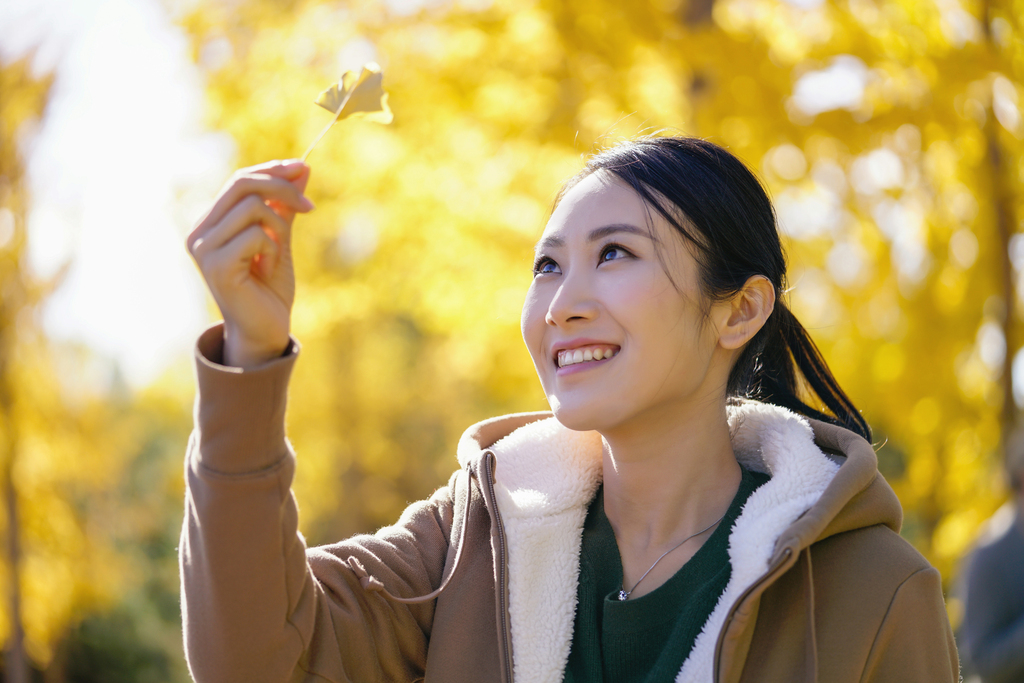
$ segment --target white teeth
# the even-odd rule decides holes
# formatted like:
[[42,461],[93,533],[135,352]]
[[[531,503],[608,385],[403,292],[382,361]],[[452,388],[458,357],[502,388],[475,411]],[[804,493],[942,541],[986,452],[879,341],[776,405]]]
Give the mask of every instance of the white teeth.
[[617,350],[613,349],[591,348],[584,350],[579,349],[562,351],[558,352],[557,365],[563,367],[584,362],[593,361],[597,361],[611,358],[617,354]]

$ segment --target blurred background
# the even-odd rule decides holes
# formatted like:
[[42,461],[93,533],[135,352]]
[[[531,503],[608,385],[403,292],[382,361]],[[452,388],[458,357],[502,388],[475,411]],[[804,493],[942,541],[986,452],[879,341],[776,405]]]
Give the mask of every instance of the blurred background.
[[496,414],[547,407],[518,330],[519,309],[530,280],[531,252],[561,182],[581,167],[584,155],[626,137],[662,129],[705,137],[727,147],[757,171],[774,197],[790,260],[791,305],[817,341],[835,373],[875,430],[880,467],[905,506],[904,535],[942,571],[953,626],[963,613],[956,586],[962,557],[1009,494],[1001,469],[1003,440],[1024,406],[1022,147],[1021,87],[1024,77],[1024,0],[427,0],[5,0],[0,6],[0,612],[6,681],[188,681],[180,644],[176,548],[182,513],[182,458],[192,421],[191,347],[197,334],[218,317],[184,248],[184,238],[234,167],[299,155],[330,117],[312,101],[346,70],[379,61],[396,120],[390,127],[351,119],[334,128],[312,154],[309,195],[319,208],[298,221],[294,238],[299,284],[292,329],[304,347],[292,381],[288,429],[301,461],[296,488],[306,539],[320,544],[392,522],[407,502],[427,496],[455,469],[454,444],[468,424]]

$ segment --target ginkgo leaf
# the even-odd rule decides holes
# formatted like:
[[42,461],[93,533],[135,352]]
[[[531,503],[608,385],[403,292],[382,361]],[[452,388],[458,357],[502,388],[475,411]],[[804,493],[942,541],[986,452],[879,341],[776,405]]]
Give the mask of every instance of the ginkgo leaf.
[[393,117],[388,105],[388,96],[382,88],[382,71],[376,63],[365,64],[358,76],[353,71],[346,72],[338,82],[322,92],[316,101],[318,105],[338,115],[339,120],[352,115],[360,115],[366,119],[385,124],[392,123]]
[[339,81],[321,93],[315,103],[333,113],[334,117],[327,125],[302,157],[304,161],[322,137],[337,121],[352,116],[356,116],[388,125],[392,122],[393,116],[388,105],[388,95],[384,91],[382,85],[382,73],[379,65],[371,62],[364,65],[358,75],[351,71],[345,72]]

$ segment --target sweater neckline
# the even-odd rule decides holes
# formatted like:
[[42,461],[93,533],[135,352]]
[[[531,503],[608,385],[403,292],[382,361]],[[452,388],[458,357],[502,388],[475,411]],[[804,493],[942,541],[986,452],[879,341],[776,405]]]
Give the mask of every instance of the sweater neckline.
[[[615,603],[614,607],[633,610],[638,613],[643,609],[647,618],[655,618],[665,605],[676,604],[687,599],[703,584],[702,579],[730,564],[728,553],[728,540],[734,525],[750,495],[759,487],[770,479],[769,475],[751,470],[741,465],[741,482],[721,522],[691,558],[670,578],[654,590],[639,597],[624,601],[618,601],[618,586],[604,597],[605,601]],[[604,510],[602,483],[588,510],[587,522],[589,525],[591,513],[595,515],[595,527],[611,541],[613,548],[614,564],[605,568],[617,586],[621,585],[623,572],[620,553],[613,530]]]
[[576,615],[565,679],[574,683],[587,683],[600,680],[614,680],[635,683],[673,679],[692,649],[696,638],[715,606],[730,577],[731,567],[728,551],[729,534],[745,503],[754,490],[770,478],[743,468],[740,484],[720,524],[693,556],[667,581],[648,594],[626,601],[619,601],[617,596],[621,581],[621,561],[614,533],[603,507],[603,488],[599,489],[589,505],[583,531]]

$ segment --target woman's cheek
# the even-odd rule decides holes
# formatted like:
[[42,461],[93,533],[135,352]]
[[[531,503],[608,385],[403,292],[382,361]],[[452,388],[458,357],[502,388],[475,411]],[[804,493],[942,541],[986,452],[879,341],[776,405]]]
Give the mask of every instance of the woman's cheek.
[[543,338],[545,327],[545,320],[547,308],[543,303],[535,285],[531,285],[524,302],[521,319],[521,329],[524,341],[539,373],[542,367],[541,358],[543,354]]

